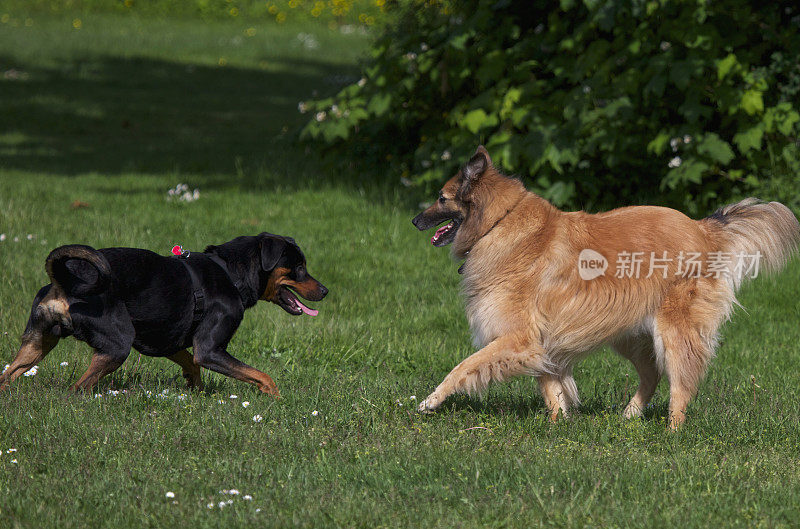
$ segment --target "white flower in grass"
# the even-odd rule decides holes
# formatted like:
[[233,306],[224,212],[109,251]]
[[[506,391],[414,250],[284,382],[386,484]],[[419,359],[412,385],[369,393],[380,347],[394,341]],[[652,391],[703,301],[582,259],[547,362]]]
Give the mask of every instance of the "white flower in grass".
[[228,492],[228,494],[233,495],[238,495],[241,493],[236,489],[230,489]]
[[311,413],[312,416],[317,416],[319,415],[319,411],[317,410],[313,410]]
[[11,462],[13,464],[17,464],[17,459],[12,459]]
[[38,370],[38,366],[35,366],[31,368],[31,369],[24,373],[24,376],[28,377],[29,376],[34,376],[37,374]]
[[252,496],[250,495],[244,495],[243,498],[243,500],[247,501],[251,501],[252,500]]
[[242,407],[247,408],[250,404],[250,402],[249,401],[245,401],[243,402],[242,403]]
[[218,507],[221,509],[225,507],[226,506],[226,502],[222,501],[218,503]]
[[451,154],[449,150],[445,150],[441,155],[441,160],[445,161],[450,160],[452,155]]
[[65,361],[63,362],[61,362],[60,365],[61,367],[65,367],[69,365],[69,363]]
[[681,138],[675,137],[670,140],[670,146],[673,152],[677,152],[678,148],[681,142]]
[[416,399],[416,395],[412,395],[408,398],[412,401],[415,401]]
[[5,364],[5,365],[2,372],[4,373],[10,366],[9,364]]
[[362,77],[357,83],[358,86],[361,87],[365,86],[366,82],[367,82],[366,78],[364,78]]
[[683,136],[683,141],[685,144],[689,144],[692,140],[692,138],[689,134]]
[[228,397],[231,399],[237,399],[238,397],[237,395],[233,394]]
[[175,493],[171,491],[169,491],[165,493],[166,498],[170,498],[170,499],[175,497]]
[[9,448],[7,451],[7,453],[13,453],[17,452],[17,449],[15,448]]
[[298,110],[302,115],[302,113],[306,113],[308,110],[308,105],[303,101],[302,101],[298,103]]
[[188,397],[184,394],[180,394],[178,397],[178,399],[182,401],[186,399]]
[[214,508],[214,504],[215,503],[211,502],[207,504],[207,508],[209,509],[213,509]]
[[97,392],[94,396],[95,399],[98,399],[102,397],[102,394],[98,393]]
[[327,115],[325,111],[319,111],[315,116],[315,120],[319,122],[323,121],[326,119]]
[[7,236],[5,235],[7,234],[4,233],[0,234],[0,242],[1,242],[5,241]]
[[261,415],[256,415],[253,417],[253,421],[257,423],[258,423],[262,422],[263,418]]
[[668,167],[672,168],[676,168],[680,166],[682,162],[682,160],[680,157],[676,156],[677,157],[672,158],[668,164]]
[[28,234],[26,238],[28,239],[26,240],[30,240],[29,241],[34,239],[34,235],[32,234]]
[[219,399],[218,402],[219,404],[223,404],[226,402],[222,399]]
[[231,505],[233,504],[233,500],[231,499],[230,499],[225,502],[227,505]]
[[13,240],[15,242],[19,242],[19,237],[17,236],[15,236]]
[[260,513],[261,511],[260,507],[259,509],[258,507],[255,511],[256,513]]

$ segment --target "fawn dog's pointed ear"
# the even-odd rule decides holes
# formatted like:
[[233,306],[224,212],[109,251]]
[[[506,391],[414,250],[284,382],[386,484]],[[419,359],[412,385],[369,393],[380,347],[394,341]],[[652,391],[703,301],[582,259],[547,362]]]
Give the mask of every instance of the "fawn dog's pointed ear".
[[261,266],[264,271],[269,271],[275,268],[284,252],[288,242],[282,237],[277,236],[264,232],[259,235],[261,247]]
[[492,164],[491,160],[488,153],[482,145],[477,148],[476,152],[465,165],[462,170],[463,182],[460,190],[462,195],[467,194],[471,188],[482,176]]

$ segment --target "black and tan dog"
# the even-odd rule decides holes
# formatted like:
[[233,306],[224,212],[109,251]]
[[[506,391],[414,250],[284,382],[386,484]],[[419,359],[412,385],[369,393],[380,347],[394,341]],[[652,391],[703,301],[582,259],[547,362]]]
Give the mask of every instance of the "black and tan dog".
[[147,250],[128,248],[107,248],[98,250],[82,245],[68,245],[53,249],[46,261],[46,269],[51,281],[36,295],[19,351],[7,370],[0,376],[1,390],[45,357],[62,338],[71,335],[93,347],[95,352],[87,371],[71,388],[82,391],[96,385],[101,378],[117,369],[126,360],[132,346],[144,355],[165,357],[180,365],[190,387],[201,386],[200,366],[255,385],[263,392],[275,396],[280,395],[271,377],[231,356],[225,349],[243,319],[244,311],[256,304],[259,299],[273,302],[292,315],[318,313],[301,303],[296,294],[313,301],[320,301],[329,290],[307,273],[304,255],[293,239],[261,232],[259,236],[243,236],[218,246],[208,246],[204,253],[186,253],[179,257],[165,257]]

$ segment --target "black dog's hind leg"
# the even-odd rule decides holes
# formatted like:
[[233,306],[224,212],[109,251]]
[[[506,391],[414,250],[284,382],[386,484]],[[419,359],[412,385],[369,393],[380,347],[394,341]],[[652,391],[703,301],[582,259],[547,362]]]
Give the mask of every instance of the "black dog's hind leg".
[[7,388],[10,383],[36,365],[55,347],[59,340],[59,338],[47,332],[33,331],[34,332],[24,334],[22,338],[22,344],[16,356],[7,369],[0,377],[0,390]]
[[57,344],[62,334],[71,332],[71,321],[69,313],[69,306],[59,289],[48,285],[41,289],[34,300],[29,319],[22,337],[21,347],[14,359],[0,377],[0,390],[5,389],[16,379],[41,361]]
[[183,375],[187,382],[187,386],[191,388],[203,389],[203,385],[201,377],[201,370],[200,366],[194,363],[193,356],[185,349],[184,349],[166,358],[181,366]]
[[212,322],[204,321],[195,334],[193,348],[193,362],[205,368],[238,380],[256,385],[262,392],[278,398],[280,395],[276,385],[270,376],[240,361],[229,354],[226,349],[229,341],[238,326],[238,322],[231,318],[221,317]]
[[123,364],[129,354],[130,348],[124,354],[118,353],[107,353],[96,350],[90,362],[88,369],[83,375],[70,389],[74,391],[85,391],[97,385],[102,377],[113,372]]
[[82,338],[95,350],[87,370],[79,380],[69,388],[75,391],[85,391],[98,384],[101,378],[111,373],[121,366],[129,355],[135,336],[135,330],[132,322],[123,303],[115,300],[103,299],[100,314],[93,312],[91,305],[84,310],[75,306],[76,318],[80,318]]

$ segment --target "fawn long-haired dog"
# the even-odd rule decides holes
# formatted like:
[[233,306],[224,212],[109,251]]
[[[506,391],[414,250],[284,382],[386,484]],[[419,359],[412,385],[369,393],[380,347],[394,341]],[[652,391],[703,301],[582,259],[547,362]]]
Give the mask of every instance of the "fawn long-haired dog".
[[663,373],[670,383],[669,426],[674,429],[683,423],[688,402],[694,395],[717,345],[719,327],[730,316],[736,292],[743,278],[780,269],[797,248],[800,237],[800,225],[790,209],[779,203],[748,199],[722,208],[709,217],[696,221],[671,208],[643,206],[627,207],[600,214],[560,211],[544,199],[525,189],[521,181],[499,174],[483,146],[441,190],[437,202],[412,220],[420,231],[445,223],[430,239],[435,247],[451,244],[454,257],[465,260],[461,268],[468,321],[479,350],[456,366],[420,405],[420,411],[434,411],[451,393],[481,393],[489,383],[525,373],[537,379],[552,421],[578,403],[578,392],[571,372],[577,360],[605,343],[633,363],[641,384],[623,412],[626,417],[640,416],[651,398]]

